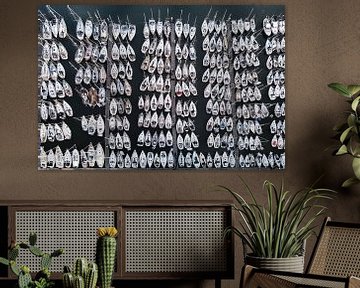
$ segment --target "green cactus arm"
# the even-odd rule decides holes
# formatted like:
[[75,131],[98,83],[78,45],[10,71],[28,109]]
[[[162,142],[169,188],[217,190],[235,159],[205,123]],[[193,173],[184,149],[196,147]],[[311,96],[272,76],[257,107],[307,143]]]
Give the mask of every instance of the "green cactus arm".
[[37,241],[37,234],[33,232],[31,232],[29,236],[29,243],[31,246],[35,246]]
[[88,266],[88,270],[98,270],[98,265],[94,262],[89,262]]
[[31,246],[30,245],[29,250],[33,255],[40,257],[44,255],[44,252],[41,251],[40,248],[39,248],[36,246]]
[[60,248],[62,249],[58,249],[54,251],[51,253],[51,257],[57,257],[63,254],[64,253],[64,249]]
[[16,246],[10,249],[9,248],[8,255],[10,262],[11,260],[15,261],[19,254],[19,247],[17,244]]
[[98,268],[96,263],[90,262],[86,273],[85,282],[85,288],[95,288],[98,278]]
[[87,259],[85,258],[79,258],[75,260],[74,274],[77,275],[84,277],[82,278],[85,279],[86,272],[88,265]]
[[67,265],[65,265],[63,269],[63,273],[71,273],[71,268]]
[[40,262],[41,269],[49,269],[51,264],[52,258],[50,254],[46,253],[44,253],[41,258],[41,264]]
[[32,279],[30,274],[23,271],[21,271],[21,273],[19,275],[18,282],[19,288],[28,288],[32,286],[29,286],[33,283],[32,280]]
[[20,244],[19,242],[19,247],[23,249],[28,249],[29,247],[29,245],[23,242],[21,242]]
[[74,277],[72,273],[68,272],[66,273],[64,273],[62,277],[62,281],[63,285],[64,288],[73,288],[74,286]]
[[10,267],[13,273],[17,276],[19,276],[19,275],[21,271],[19,267],[17,266],[15,261],[12,260],[8,263],[10,263]]
[[76,275],[74,278],[74,288],[85,288],[85,285],[83,277],[79,275]]
[[0,263],[8,266],[10,263],[8,259],[1,257],[0,258]]

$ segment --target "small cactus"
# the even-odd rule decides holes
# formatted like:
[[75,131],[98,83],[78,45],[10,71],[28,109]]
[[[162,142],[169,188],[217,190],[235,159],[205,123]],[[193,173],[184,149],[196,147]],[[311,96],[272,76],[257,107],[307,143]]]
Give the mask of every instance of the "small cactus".
[[85,278],[85,288],[95,288],[96,286],[97,281],[98,277],[98,267],[96,263],[89,263]]
[[64,266],[62,278],[63,288],[73,288],[74,277],[69,266]]
[[74,263],[74,270],[72,274],[71,270],[69,266],[64,266],[63,281],[63,288],[95,288],[97,283],[98,275],[98,269],[96,263],[88,262],[86,258],[77,258]]
[[70,272],[65,272],[67,273],[63,273],[62,279],[63,287],[66,288],[73,288],[74,286],[74,277],[72,273]]
[[75,262],[74,270],[74,274],[77,276],[81,276],[84,280],[85,279],[86,273],[88,266],[88,262],[86,258],[78,258]]
[[74,286],[72,287],[77,288],[85,288],[85,285],[84,280],[82,276],[76,275],[75,277],[74,275],[74,280],[73,284]]
[[117,231],[115,227],[105,227],[107,228],[102,227],[97,229],[97,234],[99,237],[97,240],[96,254],[96,258],[99,271],[99,280],[101,288],[110,288],[111,286],[112,276],[114,269],[116,254],[116,241]]

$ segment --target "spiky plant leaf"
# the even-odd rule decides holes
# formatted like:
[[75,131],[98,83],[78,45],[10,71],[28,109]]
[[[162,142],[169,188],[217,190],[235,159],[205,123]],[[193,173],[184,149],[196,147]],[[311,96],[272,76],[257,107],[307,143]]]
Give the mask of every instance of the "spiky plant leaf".
[[235,227],[228,228],[227,232],[232,231],[234,235],[239,236],[250,249],[256,257],[289,257],[301,254],[303,242],[314,232],[314,221],[324,212],[324,207],[316,204],[319,200],[332,198],[330,196],[334,191],[326,189],[305,188],[293,193],[284,189],[283,182],[279,188],[269,181],[265,181],[263,186],[267,193],[267,201],[266,206],[260,205],[256,200],[253,193],[246,185],[245,192],[249,195],[252,202],[248,202],[238,193],[224,186],[220,186],[222,190],[229,192],[235,198],[234,210],[239,213],[241,219],[239,228]]

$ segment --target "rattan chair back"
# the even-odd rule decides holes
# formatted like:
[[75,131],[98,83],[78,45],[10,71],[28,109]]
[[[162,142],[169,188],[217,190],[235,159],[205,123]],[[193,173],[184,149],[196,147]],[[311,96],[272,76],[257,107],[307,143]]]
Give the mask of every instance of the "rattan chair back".
[[323,225],[321,233],[308,266],[307,273],[332,276],[344,276],[342,277],[353,276],[360,277],[360,224],[333,222],[328,218]]

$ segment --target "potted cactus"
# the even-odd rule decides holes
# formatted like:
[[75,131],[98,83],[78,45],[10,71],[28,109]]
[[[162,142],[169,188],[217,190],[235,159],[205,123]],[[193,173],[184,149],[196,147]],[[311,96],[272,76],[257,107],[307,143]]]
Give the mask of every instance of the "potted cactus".
[[72,273],[70,267],[66,266],[64,267],[63,280],[63,288],[95,288],[97,283],[98,275],[98,269],[97,264],[92,262],[88,262],[86,258],[79,258],[75,260],[73,272]]
[[117,244],[116,237],[118,233],[117,229],[114,227],[101,227],[97,229],[97,237],[98,235],[96,250],[96,259],[99,271],[99,288],[111,288],[112,276],[114,269],[116,254],[116,248]]
[[[64,253],[63,249],[58,249],[52,252],[51,254],[43,252],[40,248],[36,246],[37,239],[37,235],[34,233],[30,233],[29,239],[29,243],[19,242],[20,243],[12,242],[8,254],[8,259],[0,257],[0,263],[10,266],[11,271],[18,277],[18,288],[48,288],[53,286],[54,284],[50,279],[51,274],[49,269],[53,258],[59,256]],[[35,276],[34,281],[31,276],[29,267],[25,265],[19,266],[16,260],[19,254],[20,249],[24,249],[27,250],[34,255],[40,258],[40,263],[41,269]]]

